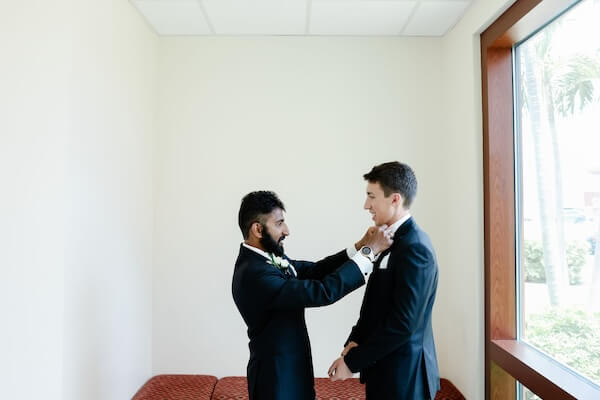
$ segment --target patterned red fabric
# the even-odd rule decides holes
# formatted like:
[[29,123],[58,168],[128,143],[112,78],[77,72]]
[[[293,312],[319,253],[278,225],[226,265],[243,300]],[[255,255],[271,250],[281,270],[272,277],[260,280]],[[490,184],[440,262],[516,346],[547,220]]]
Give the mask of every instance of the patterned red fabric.
[[[332,382],[327,378],[315,378],[315,387],[317,400],[366,400],[364,385],[360,384],[357,378],[350,379],[342,382]],[[217,384],[213,393],[212,400],[248,400],[247,385],[246,377],[227,377],[221,379]],[[464,396],[446,379],[440,379],[441,388],[434,400],[465,400]]]
[[217,400],[248,400],[248,394],[247,381],[246,377],[226,377],[219,380],[217,384],[213,393],[212,399]]
[[353,378],[343,381],[339,381],[333,382],[328,379],[330,378],[315,378],[315,387],[317,398],[317,400],[330,400],[334,399],[347,400],[366,400],[365,390],[365,386],[360,383],[358,378]]
[[[216,377],[203,375],[160,375],[152,378],[143,386],[133,398],[135,400],[248,400],[247,383],[246,377],[225,377],[218,381]],[[315,387],[318,400],[366,400],[364,385],[360,384],[358,379],[354,378],[341,382],[332,382],[327,378],[315,378]],[[465,398],[452,383],[445,379],[440,379],[441,388],[434,400],[465,400]]]
[[434,400],[466,400],[462,394],[451,382],[446,379],[441,378],[440,381],[440,385],[441,387],[436,396]]
[[213,376],[201,375],[159,375],[150,379],[135,395],[132,400],[210,400],[215,386],[217,382],[217,378]]

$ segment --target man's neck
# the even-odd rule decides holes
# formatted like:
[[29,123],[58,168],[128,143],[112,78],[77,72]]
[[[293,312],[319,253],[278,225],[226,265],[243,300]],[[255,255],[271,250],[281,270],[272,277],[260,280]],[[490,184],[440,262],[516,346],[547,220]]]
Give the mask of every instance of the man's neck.
[[244,243],[249,246],[256,248],[262,251],[267,252],[261,244],[260,241],[256,240],[248,239],[249,240],[245,240]]
[[409,212],[409,210],[405,209],[401,208],[403,209],[398,210],[398,212],[394,214],[394,216],[385,224],[388,226],[390,226],[397,222],[406,216]]

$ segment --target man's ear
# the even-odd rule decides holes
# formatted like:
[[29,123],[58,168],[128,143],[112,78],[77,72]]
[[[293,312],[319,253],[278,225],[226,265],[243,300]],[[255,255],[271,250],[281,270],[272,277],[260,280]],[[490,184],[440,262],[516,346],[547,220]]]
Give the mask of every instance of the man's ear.
[[254,222],[251,226],[250,230],[251,234],[260,239],[262,238],[262,230],[263,232],[262,225],[258,222]]
[[404,201],[404,199],[402,195],[398,193],[394,193],[392,194],[393,198],[393,204],[394,204],[398,206],[403,207]]

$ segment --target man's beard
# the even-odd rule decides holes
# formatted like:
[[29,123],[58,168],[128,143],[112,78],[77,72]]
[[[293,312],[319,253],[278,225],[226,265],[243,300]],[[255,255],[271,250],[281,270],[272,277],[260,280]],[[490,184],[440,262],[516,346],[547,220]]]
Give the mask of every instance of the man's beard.
[[268,230],[267,225],[262,225],[263,231],[262,239],[260,237],[260,243],[267,253],[272,253],[277,256],[282,257],[284,254],[284,249],[281,243],[285,236],[281,236],[278,241],[275,241]]

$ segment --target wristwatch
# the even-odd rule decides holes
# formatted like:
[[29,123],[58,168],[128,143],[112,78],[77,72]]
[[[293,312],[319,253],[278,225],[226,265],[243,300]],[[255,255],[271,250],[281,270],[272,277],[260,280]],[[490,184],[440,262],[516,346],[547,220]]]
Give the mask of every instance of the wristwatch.
[[367,246],[363,246],[360,250],[360,253],[367,258],[372,262],[376,261],[375,260],[375,257],[373,252],[371,248]]

